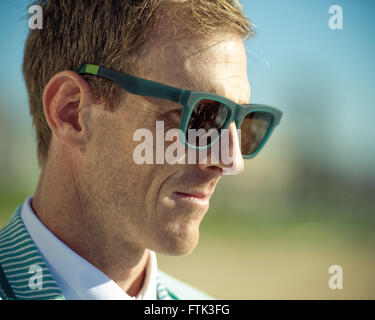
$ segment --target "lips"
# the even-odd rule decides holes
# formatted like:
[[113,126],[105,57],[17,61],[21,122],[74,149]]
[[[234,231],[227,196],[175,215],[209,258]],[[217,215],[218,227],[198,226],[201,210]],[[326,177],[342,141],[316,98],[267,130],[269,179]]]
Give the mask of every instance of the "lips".
[[190,193],[178,192],[174,192],[178,195],[182,197],[187,197],[196,198],[202,200],[208,200],[210,196],[209,194],[201,193]]
[[180,203],[185,206],[199,207],[207,210],[209,205],[209,201],[211,194],[207,193],[199,192],[174,192],[173,194],[173,198]]

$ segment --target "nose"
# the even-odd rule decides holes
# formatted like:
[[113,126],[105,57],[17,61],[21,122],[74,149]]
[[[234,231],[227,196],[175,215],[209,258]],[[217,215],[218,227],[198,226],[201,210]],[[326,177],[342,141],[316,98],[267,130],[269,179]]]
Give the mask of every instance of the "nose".
[[244,167],[244,162],[240,146],[240,137],[237,131],[236,126],[234,122],[232,122],[227,129],[223,131],[219,140],[213,145],[205,152],[200,153],[197,163],[198,168],[202,170],[213,169],[215,168],[221,170],[223,175],[235,175],[239,174],[243,171]]

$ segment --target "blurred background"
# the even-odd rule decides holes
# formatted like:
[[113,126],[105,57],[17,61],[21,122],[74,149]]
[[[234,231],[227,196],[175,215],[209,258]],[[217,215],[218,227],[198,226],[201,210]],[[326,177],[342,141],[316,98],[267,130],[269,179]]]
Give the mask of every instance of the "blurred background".
[[[375,2],[371,0],[242,0],[244,10],[257,27],[255,37],[247,41],[248,74],[252,89],[252,102],[269,104],[282,109],[283,118],[267,145],[257,157],[247,161],[244,173],[239,176],[224,177],[212,199],[209,212],[202,224],[200,244],[192,254],[182,257],[158,256],[160,268],[218,298],[225,299],[375,299],[375,216],[375,103],[374,18]],[[28,31],[27,0],[14,0],[0,2],[0,226],[4,225],[18,204],[34,192],[40,171],[37,164],[35,135],[28,109],[27,95],[21,71],[24,44]],[[327,286],[330,275],[328,270],[331,265],[340,265],[343,270],[343,290],[332,290]],[[331,5],[340,5],[343,10],[343,30],[330,30],[328,22],[332,14],[327,11]]]

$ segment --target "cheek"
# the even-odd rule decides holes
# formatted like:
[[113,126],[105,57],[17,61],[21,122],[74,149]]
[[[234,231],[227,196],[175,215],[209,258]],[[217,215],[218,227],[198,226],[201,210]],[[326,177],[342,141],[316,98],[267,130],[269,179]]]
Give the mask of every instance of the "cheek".
[[163,173],[163,166],[152,164],[148,164],[138,165],[134,160],[134,150],[141,142],[133,140],[134,133],[139,129],[144,128],[149,130],[154,136],[155,126],[155,120],[147,119],[121,122],[115,119],[110,119],[97,124],[87,152],[86,175],[90,176],[90,188],[95,189],[95,193],[109,201],[114,202],[122,206],[126,205],[130,209],[131,206],[138,208],[142,206],[154,203],[163,178],[168,173]]
[[97,122],[93,128],[93,133],[88,145],[87,151],[85,157],[86,162],[85,164],[86,176],[90,177],[91,189],[96,189],[96,193],[107,194],[118,194],[124,187],[125,180],[131,183],[131,175],[130,173],[134,164],[132,157],[132,136],[116,121],[110,121],[107,119],[103,119]]
[[[139,106],[139,113],[132,109],[132,105],[127,105],[128,109],[124,112],[106,113],[100,115],[96,120],[86,158],[87,162],[85,166],[87,170],[86,175],[90,176],[89,187],[109,201],[121,201],[121,205],[124,205],[121,199],[125,199],[128,203],[137,207],[144,206],[146,210],[155,210],[155,206],[158,199],[158,195],[163,186],[164,182],[172,172],[176,170],[176,166],[162,165],[155,164],[156,160],[155,130],[156,120],[165,120],[164,136],[169,124],[168,119],[165,119],[151,110],[148,117],[143,111],[143,107]],[[151,134],[152,164],[137,164],[134,160],[134,150],[144,141],[144,137],[139,141],[133,141],[134,133],[140,129],[144,129]],[[164,154],[166,149],[172,142],[168,142],[164,144]],[[133,120],[129,119],[133,113]]]

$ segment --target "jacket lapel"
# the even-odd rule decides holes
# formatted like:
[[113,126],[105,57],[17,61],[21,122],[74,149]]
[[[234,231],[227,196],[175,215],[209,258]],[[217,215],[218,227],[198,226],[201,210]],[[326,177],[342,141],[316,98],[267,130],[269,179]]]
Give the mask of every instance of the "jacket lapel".
[[0,264],[3,274],[0,280],[3,295],[10,299],[29,300],[64,299],[62,293],[30,236],[27,231],[20,216],[22,205],[20,205],[15,211],[8,223],[0,232]]

